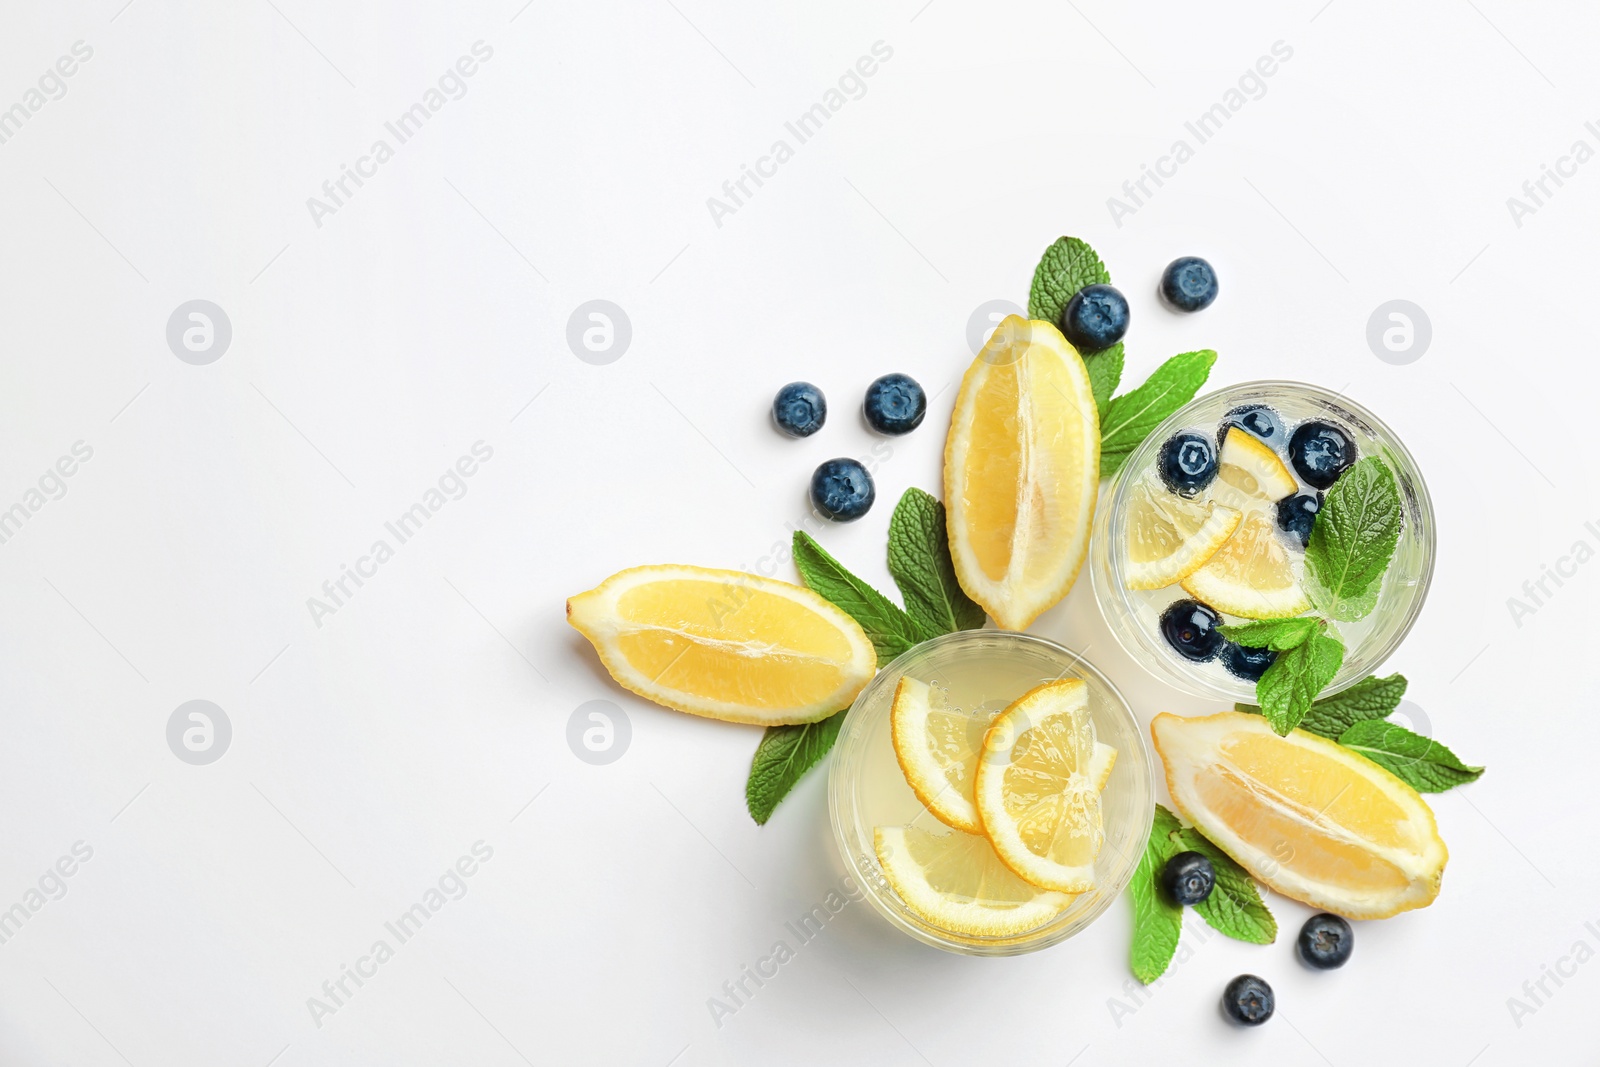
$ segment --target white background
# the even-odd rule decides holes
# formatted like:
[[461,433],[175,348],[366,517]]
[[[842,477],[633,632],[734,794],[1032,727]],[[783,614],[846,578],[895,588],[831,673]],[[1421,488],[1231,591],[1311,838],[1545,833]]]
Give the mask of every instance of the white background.
[[[1600,950],[1594,796],[1596,565],[1582,568],[1518,626],[1505,602],[1595,529],[1593,308],[1600,163],[1582,168],[1518,227],[1505,202],[1600,118],[1592,6],[1463,0],[1194,4],[968,2],[748,5],[699,0],[322,5],[298,0],[103,0],[73,5],[5,3],[0,107],[10,107],[80,39],[94,54],[0,151],[1,509],[17,502],[80,439],[94,456],[0,548],[1,909],[16,903],[79,840],[94,854],[0,951],[0,1063],[94,1065],[1049,1063],[1497,1064],[1593,1062],[1600,965],[1588,961],[1536,1003],[1522,989],[1584,941]],[[1433,798],[1451,858],[1441,898],[1428,910],[1358,927],[1355,959],[1336,974],[1305,972],[1290,947],[1307,908],[1273,897],[1283,934],[1271,948],[1185,935],[1192,955],[1140,1003],[1129,997],[1125,905],[1069,944],[1022,959],[958,959],[911,942],[853,903],[720,1028],[706,1005],[838,882],[822,773],[812,773],[764,829],[744,812],[742,784],[759,732],[654,708],[613,686],[563,617],[563,599],[626,566],[657,562],[753,567],[804,513],[807,474],[824,457],[869,453],[858,397],[879,373],[910,372],[935,396],[927,422],[877,467],[878,507],[822,542],[885,589],[885,522],[906,486],[934,490],[970,313],[993,298],[1023,302],[1038,252],[1063,232],[1092,241],[1133,303],[1129,379],[1179,350],[1217,348],[1214,384],[1286,376],[1342,389],[1392,423],[1419,459],[1439,514],[1439,564],[1426,611],[1394,660],[1439,739],[1490,770],[1478,784]],[[455,899],[319,1027],[306,1005],[480,839],[494,851]],[[320,627],[306,605],[479,440],[494,450],[466,487]],[[1281,40],[1294,54],[1178,174],[1117,226],[1105,204]],[[705,205],[880,40],[894,56],[720,228]],[[320,227],[306,205],[480,39],[494,56]],[[1208,710],[1157,685],[1106,636],[1086,578],[1035,629],[1084,650],[1125,689],[1140,716]],[[168,716],[189,699],[214,700],[232,720],[232,747],[209,767],[182,763],[165,742]],[[1433,345],[1410,366],[1381,363],[1364,340],[1368,315],[1395,297],[1427,310]],[[591,699],[614,700],[632,723],[631,745],[614,764],[591,767],[568,749],[568,716]],[[634,340],[611,365],[580,362],[564,340],[573,309],[598,297],[626,309]],[[234,339],[217,362],[190,366],[167,348],[168,315],[197,297],[226,309]],[[1152,296],[1162,265],[1183,253],[1208,256],[1222,278],[1218,303],[1189,318],[1163,311]],[[816,438],[787,441],[767,421],[772,392],[799,377],[823,387],[834,414]],[[1221,986],[1244,970],[1275,983],[1279,1016],[1258,1031],[1230,1030],[1216,1010]]]

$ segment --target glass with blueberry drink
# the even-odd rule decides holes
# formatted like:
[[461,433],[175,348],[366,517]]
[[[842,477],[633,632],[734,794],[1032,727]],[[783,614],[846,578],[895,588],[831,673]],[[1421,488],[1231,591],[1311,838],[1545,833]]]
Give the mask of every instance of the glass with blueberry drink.
[[[1198,398],[1166,420],[1131,454],[1101,498],[1090,559],[1096,595],[1108,624],[1126,650],[1159,677],[1194,695],[1255,703],[1256,684],[1278,653],[1230,641],[1221,627],[1259,620],[1317,616],[1344,645],[1343,664],[1321,695],[1330,695],[1374,671],[1402,640],[1422,607],[1435,557],[1434,517],[1426,488],[1411,456],[1389,428],[1360,405],[1319,387],[1293,382],[1255,382],[1228,388]],[[1332,560],[1350,539],[1366,536],[1360,510],[1381,504],[1389,518],[1386,532],[1395,544],[1386,566],[1343,596],[1330,593]],[[1320,520],[1326,526],[1312,550],[1312,567],[1306,552]]]

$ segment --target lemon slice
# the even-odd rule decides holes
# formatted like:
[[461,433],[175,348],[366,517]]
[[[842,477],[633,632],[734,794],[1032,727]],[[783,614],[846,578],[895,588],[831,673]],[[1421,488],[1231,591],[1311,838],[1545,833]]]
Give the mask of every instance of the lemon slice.
[[1200,719],[1161,714],[1152,722],[1152,735],[1165,767],[1171,797],[1181,814],[1262,882],[1290,898],[1355,919],[1376,919],[1428,905],[1436,898],[1448,854],[1430,809],[1415,790],[1367,759],[1331,741],[1297,729],[1280,738],[1262,716],[1227,711]]
[[[994,717],[993,713],[970,713],[948,707],[936,691],[921,681],[905,675],[898,681],[890,712],[891,734],[896,757],[910,787],[929,812],[947,826],[973,834],[983,833],[974,800],[975,773],[984,736]],[[1103,790],[1114,766],[1117,749],[1097,741],[1087,775],[1097,791]]]
[[1273,520],[1262,512],[1251,512],[1244,518],[1231,538],[1202,565],[1181,582],[1182,587],[1194,597],[1220,612],[1250,619],[1269,619],[1297,616],[1313,606],[1295,575],[1289,552],[1275,534]]
[[1134,488],[1127,516],[1128,529],[1126,585],[1131,589],[1156,589],[1166,587],[1187,577],[1207,561],[1233,533],[1240,521],[1240,511],[1223,505],[1188,500],[1141,482]]
[[1087,686],[1081,679],[1064,679],[1031,689],[998,716],[987,733],[975,776],[975,802],[984,830],[1002,861],[1023,879],[1040,888],[1080,894],[1094,886],[1094,862],[1104,837],[1097,783],[1090,776],[1096,741],[1094,727],[1089,715]]
[[652,566],[620,571],[596,588],[567,600],[567,620],[593,644],[605,667],[619,684],[647,699],[684,712],[734,722],[770,725],[816,722],[849,705],[876,672],[876,652],[859,624],[839,609],[806,588],[746,573],[684,566]]
[[1240,509],[1259,508],[1298,492],[1298,482],[1273,449],[1257,438],[1242,430],[1230,429],[1227,433],[1220,452],[1218,474],[1210,493],[1211,500]]
[[998,858],[986,837],[960,832],[940,834],[910,826],[874,828],[875,850],[887,881],[907,906],[930,924],[952,932],[975,937],[1001,937],[1017,935],[1039,927],[1064,911],[1074,898],[1068,894],[1041,890],[1020,879]]
[[946,444],[944,482],[951,553],[961,587],[1005,629],[1021,630],[1065,596],[1075,580],[1087,552],[1099,480],[1099,422],[1087,371],[1081,358],[1051,323],[1011,316],[1003,320],[963,378]]

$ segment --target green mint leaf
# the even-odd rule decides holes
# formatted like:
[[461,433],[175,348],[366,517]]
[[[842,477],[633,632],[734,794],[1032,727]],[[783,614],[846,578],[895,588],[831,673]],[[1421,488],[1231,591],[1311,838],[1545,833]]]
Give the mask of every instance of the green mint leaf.
[[1342,663],[1345,648],[1338,638],[1327,631],[1326,624],[1319,621],[1318,629],[1297,646],[1279,654],[1257,683],[1257,695],[1263,715],[1278,735],[1286,735],[1298,725],[1309,712],[1317,695],[1337,673]]
[[829,751],[837,739],[846,712],[842,711],[826,719],[808,724],[772,726],[766,729],[753,758],[746,788],[747,809],[757,824],[765,824],[780,801],[788,794],[803,775]]
[[1277,932],[1277,923],[1261,897],[1252,877],[1236,862],[1193,827],[1180,831],[1179,839],[1184,849],[1199,852],[1207,857],[1215,874],[1215,883],[1211,894],[1194,909],[1212,928],[1233,939],[1258,944],[1268,944],[1274,942]]
[[1365,617],[1375,606],[1381,579],[1392,558],[1401,529],[1403,513],[1399,490],[1392,472],[1384,460],[1371,455],[1357,462],[1332,485],[1314,524],[1305,555],[1309,595],[1321,611],[1338,621],[1353,621]]
[[1158,884],[1160,871],[1170,857],[1179,851],[1178,838],[1182,828],[1176,816],[1163,806],[1157,804],[1150,837],[1129,887],[1134,913],[1133,935],[1130,959],[1132,972],[1145,985],[1152,983],[1164,973],[1175,954],[1182,926],[1182,909],[1166,899]]
[[1340,744],[1369,758],[1420,792],[1440,792],[1476,780],[1485,768],[1465,765],[1448,747],[1396,724],[1373,719],[1353,723],[1338,739]]
[[936,497],[918,488],[909,488],[894,509],[889,525],[888,568],[900,591],[908,614],[925,630],[937,634],[980,628],[984,625],[985,613],[961,588],[954,570],[947,537],[945,508]]
[[1085,241],[1071,237],[1061,237],[1048,247],[1035,270],[1030,290],[1028,313],[1030,318],[1059,324],[1061,312],[1072,296],[1087,285],[1110,283],[1110,276],[1097,254]]
[[1124,364],[1124,350],[1123,343],[1119,342],[1096,353],[1083,355],[1100,421],[1104,425],[1112,396],[1120,382]]
[[926,631],[907,613],[846,569],[805,532],[796,530],[793,539],[793,555],[796,566],[808,587],[847,613],[859,623],[875,647],[880,665],[885,664],[901,653],[937,634]]
[[1220,633],[1238,644],[1255,648],[1265,648],[1281,652],[1297,647],[1305,642],[1321,625],[1321,621],[1313,617],[1298,617],[1285,619],[1255,621],[1241,624],[1219,626]]
[[1157,368],[1144,383],[1134,390],[1111,400],[1101,424],[1101,477],[1114,474],[1130,454],[1158,424],[1194,397],[1207,378],[1217,355],[1211,349],[1175,355]]
[[1299,727],[1334,740],[1339,740],[1344,733],[1357,723],[1385,718],[1397,708],[1407,688],[1407,681],[1402,675],[1397,674],[1382,678],[1370,676],[1339,693],[1316,701]]

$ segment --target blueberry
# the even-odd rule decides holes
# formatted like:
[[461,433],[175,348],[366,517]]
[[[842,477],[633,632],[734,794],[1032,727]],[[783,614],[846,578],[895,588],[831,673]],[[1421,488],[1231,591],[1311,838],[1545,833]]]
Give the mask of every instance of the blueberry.
[[1345,431],[1329,423],[1314,420],[1303,423],[1294,431],[1289,444],[1290,459],[1296,471],[1305,482],[1318,489],[1327,489],[1357,459],[1357,446]]
[[789,436],[798,438],[810,436],[822,427],[826,419],[827,409],[824,395],[818,388],[808,382],[792,382],[781,388],[773,401],[772,412],[774,420],[780,430]]
[[1202,902],[1211,894],[1215,881],[1215,873],[1211,863],[1201,852],[1186,851],[1177,854],[1167,861],[1160,874],[1159,881],[1170,900],[1180,906],[1193,906]]
[[1283,421],[1275,410],[1264,404],[1249,404],[1230,409],[1224,417],[1224,426],[1240,428],[1275,448],[1282,447],[1286,436]]
[[823,462],[813,473],[810,485],[811,502],[818,512],[828,519],[839,522],[852,521],[861,517],[870,509],[875,499],[875,487],[870,474],[860,462],[847,458],[836,458]]
[[1234,978],[1226,987],[1222,1000],[1223,1007],[1229,1016],[1241,1025],[1256,1026],[1268,1021],[1275,1009],[1275,998],[1270,985],[1257,976],[1246,974]]
[[1235,676],[1248,681],[1257,682],[1277,657],[1277,653],[1269,649],[1249,647],[1229,642],[1222,654],[1222,662],[1226,669]]
[[1210,305],[1218,296],[1218,284],[1214,270],[1204,258],[1186,256],[1175,260],[1167,266],[1161,278],[1160,293],[1164,300],[1176,310],[1187,312],[1197,311]]
[[1218,467],[1217,449],[1210,437],[1195,432],[1180,432],[1167,440],[1162,446],[1159,454],[1158,469],[1163,482],[1172,491],[1186,497],[1195,496],[1215,479]]
[[1309,918],[1302,928],[1297,941],[1300,956],[1305,963],[1316,969],[1331,969],[1340,967],[1348,960],[1353,950],[1353,931],[1349,923],[1339,916],[1327,913],[1322,913]]
[[1315,494],[1299,494],[1276,502],[1277,525],[1284,531],[1297,537],[1303,547],[1308,544],[1315,518],[1319,512],[1323,502],[1323,494],[1319,492]]
[[924,390],[915,380],[904,374],[895,373],[882,376],[871,383],[867,389],[864,405],[865,418],[875,431],[889,435],[900,435],[912,431],[922,422],[926,412],[927,402]]
[[1225,643],[1225,639],[1217,628],[1221,621],[1220,616],[1211,608],[1195,600],[1185,599],[1173,602],[1163,613],[1160,620],[1160,628],[1167,642],[1185,658],[1198,662],[1207,661],[1215,657]]
[[1081,352],[1094,352],[1107,348],[1121,340],[1129,327],[1129,306],[1124,296],[1111,285],[1095,284],[1083,288],[1070,299],[1062,312],[1060,325],[1067,340]]

